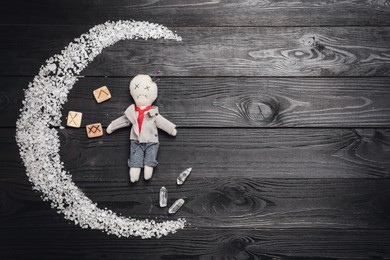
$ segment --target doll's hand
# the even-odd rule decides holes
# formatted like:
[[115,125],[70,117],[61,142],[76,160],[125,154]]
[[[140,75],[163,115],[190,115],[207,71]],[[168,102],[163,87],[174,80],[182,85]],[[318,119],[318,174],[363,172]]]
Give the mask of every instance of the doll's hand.
[[176,136],[177,135],[177,131],[178,130],[174,129],[171,134],[172,136]]
[[109,124],[106,130],[107,133],[110,134],[112,133],[112,126],[113,125]]

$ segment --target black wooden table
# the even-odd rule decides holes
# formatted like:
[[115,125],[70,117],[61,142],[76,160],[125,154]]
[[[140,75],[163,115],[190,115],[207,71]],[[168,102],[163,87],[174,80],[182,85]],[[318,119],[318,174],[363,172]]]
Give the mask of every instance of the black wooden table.
[[[0,12],[0,149],[0,259],[247,259],[390,258],[390,7],[388,1],[213,1],[199,0],[177,1],[48,1],[13,0],[3,3]],[[64,46],[96,24],[119,19],[144,20],[164,24],[183,37],[183,41],[145,40],[122,41],[104,50],[83,72],[84,77],[75,85],[63,110],[63,125],[68,110],[84,112],[83,122],[101,122],[105,127],[125,110],[131,101],[128,92],[129,80],[137,74],[154,74],[160,69],[158,105],[162,114],[178,125],[178,136],[173,138],[161,133],[159,163],[152,181],[129,184],[127,162],[129,154],[128,129],[123,129],[112,135],[96,139],[87,139],[84,129],[58,129],[61,139],[61,157],[76,184],[97,204],[126,216],[164,220],[185,217],[189,224],[184,230],[160,239],[118,238],[96,230],[82,229],[66,220],[40,198],[40,193],[33,191],[20,158],[15,140],[15,125],[23,98],[23,92],[46,59],[62,50]],[[171,199],[185,197],[187,202],[175,216],[169,216],[158,205],[158,192],[161,186],[167,186]],[[113,99],[97,105],[91,91],[103,85],[109,86]],[[193,173],[184,186],[178,187],[174,183],[178,173],[188,167],[193,167]]]

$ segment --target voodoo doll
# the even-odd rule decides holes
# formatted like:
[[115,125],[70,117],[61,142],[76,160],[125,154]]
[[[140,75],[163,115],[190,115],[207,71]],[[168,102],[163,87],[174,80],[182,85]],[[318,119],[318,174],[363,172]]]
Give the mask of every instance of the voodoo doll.
[[144,179],[148,180],[152,177],[154,168],[158,163],[156,159],[159,147],[158,132],[158,128],[173,136],[177,135],[176,125],[171,122],[159,114],[158,107],[151,104],[156,100],[158,91],[157,85],[149,75],[138,75],[130,81],[130,93],[135,102],[127,108],[123,115],[110,123],[106,130],[109,135],[116,130],[122,128],[132,125],[130,133],[130,157],[128,161],[130,180],[133,183],[138,181],[141,173],[141,168],[144,168]]

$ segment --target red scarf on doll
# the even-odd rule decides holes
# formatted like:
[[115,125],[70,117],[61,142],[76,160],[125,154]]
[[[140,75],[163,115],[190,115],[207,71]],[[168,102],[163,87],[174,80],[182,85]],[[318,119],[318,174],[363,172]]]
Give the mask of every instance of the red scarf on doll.
[[141,133],[141,130],[144,117],[144,113],[151,109],[152,107],[152,105],[150,105],[148,106],[143,109],[139,108],[141,107],[136,106],[135,108],[138,113],[138,118],[137,118],[139,129],[139,133]]

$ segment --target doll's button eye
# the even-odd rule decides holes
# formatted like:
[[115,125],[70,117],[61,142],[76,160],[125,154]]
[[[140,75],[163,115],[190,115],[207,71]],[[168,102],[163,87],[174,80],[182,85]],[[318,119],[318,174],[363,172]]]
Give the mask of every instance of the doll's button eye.
[[148,90],[149,92],[150,86],[146,86],[145,89],[146,90]]
[[157,116],[158,114],[159,113],[154,114]]
[[139,84],[135,84],[135,89],[139,88]]

